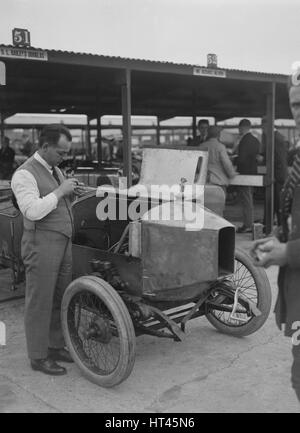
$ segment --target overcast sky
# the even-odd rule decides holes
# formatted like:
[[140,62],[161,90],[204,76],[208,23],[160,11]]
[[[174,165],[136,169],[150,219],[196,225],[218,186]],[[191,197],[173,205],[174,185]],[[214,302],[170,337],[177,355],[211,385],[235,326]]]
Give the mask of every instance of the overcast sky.
[[206,53],[217,53],[220,67],[279,73],[289,73],[292,62],[300,60],[300,0],[0,0],[0,44],[12,44],[11,30],[15,27],[30,29],[32,46],[48,49],[57,49],[145,59],[206,65]]

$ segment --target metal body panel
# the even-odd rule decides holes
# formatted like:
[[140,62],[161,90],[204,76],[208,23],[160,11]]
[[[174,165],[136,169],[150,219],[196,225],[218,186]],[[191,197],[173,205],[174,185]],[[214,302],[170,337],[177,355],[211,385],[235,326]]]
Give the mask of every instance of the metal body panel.
[[201,228],[193,230],[186,230],[187,220],[175,221],[159,220],[160,210],[164,204],[149,211],[148,214],[156,212],[157,219],[151,218],[147,219],[147,215],[143,216],[142,227],[142,255],[143,277],[143,294],[150,296],[163,291],[177,290],[181,287],[187,290],[197,291],[201,293],[200,284],[216,280],[222,273],[233,273],[235,228],[224,219],[198,205],[203,213],[203,223]]

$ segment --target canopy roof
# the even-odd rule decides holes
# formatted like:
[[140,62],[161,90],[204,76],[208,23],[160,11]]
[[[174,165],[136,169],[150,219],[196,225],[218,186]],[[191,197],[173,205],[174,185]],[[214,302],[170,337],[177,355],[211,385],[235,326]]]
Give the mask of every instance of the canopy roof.
[[0,44],[0,60],[6,64],[6,85],[0,87],[0,110],[6,117],[18,112],[31,113],[51,113],[63,110],[65,114],[86,114],[93,118],[99,115],[118,115],[122,113],[121,86],[125,81],[125,71],[131,70],[131,115],[157,115],[161,120],[177,116],[212,116],[219,120],[234,117],[262,117],[266,112],[266,93],[270,91],[271,84],[276,82],[276,118],[291,118],[286,87],[287,76],[280,74],[273,74],[217,68],[213,70],[193,65],[130,59],[125,58],[32,48],[18,48]]

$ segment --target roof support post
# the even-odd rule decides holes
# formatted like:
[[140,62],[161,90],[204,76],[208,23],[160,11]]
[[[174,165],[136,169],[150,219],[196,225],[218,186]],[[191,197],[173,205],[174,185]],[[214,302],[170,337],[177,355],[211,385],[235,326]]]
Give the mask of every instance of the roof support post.
[[158,116],[157,117],[157,121],[156,136],[156,142],[157,140],[156,144],[159,145],[160,145],[160,120]]
[[265,203],[266,233],[270,234],[273,228],[274,204],[274,131],[275,109],[275,94],[276,86],[275,82],[272,82],[266,97],[266,165],[266,182],[265,195],[266,205]]
[[197,120],[196,116],[193,116],[192,119],[192,129],[193,139],[194,141],[197,135]]
[[35,128],[33,125],[32,130],[32,143],[34,147],[35,145]]
[[87,132],[86,136],[87,142],[87,149],[86,156],[87,154],[87,159],[90,160],[92,156],[91,153],[91,138],[90,121],[91,119],[89,115],[87,117],[87,127],[86,132]]
[[129,188],[132,184],[132,166],[131,143],[131,87],[131,72],[128,68],[125,71],[125,83],[124,81],[121,88],[122,104],[123,133],[123,176],[127,177],[127,185]]
[[98,166],[101,167],[102,161],[102,139],[101,120],[101,116],[98,112],[97,117],[97,154]]
[[4,142],[5,129],[4,120],[4,115],[1,111],[0,114],[0,143],[1,147],[3,146]]

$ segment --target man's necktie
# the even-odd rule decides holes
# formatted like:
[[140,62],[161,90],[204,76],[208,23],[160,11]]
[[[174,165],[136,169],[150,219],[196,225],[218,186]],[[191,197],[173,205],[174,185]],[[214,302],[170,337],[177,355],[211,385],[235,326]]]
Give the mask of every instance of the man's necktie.
[[52,174],[55,179],[60,186],[60,181],[55,167],[52,167]]

